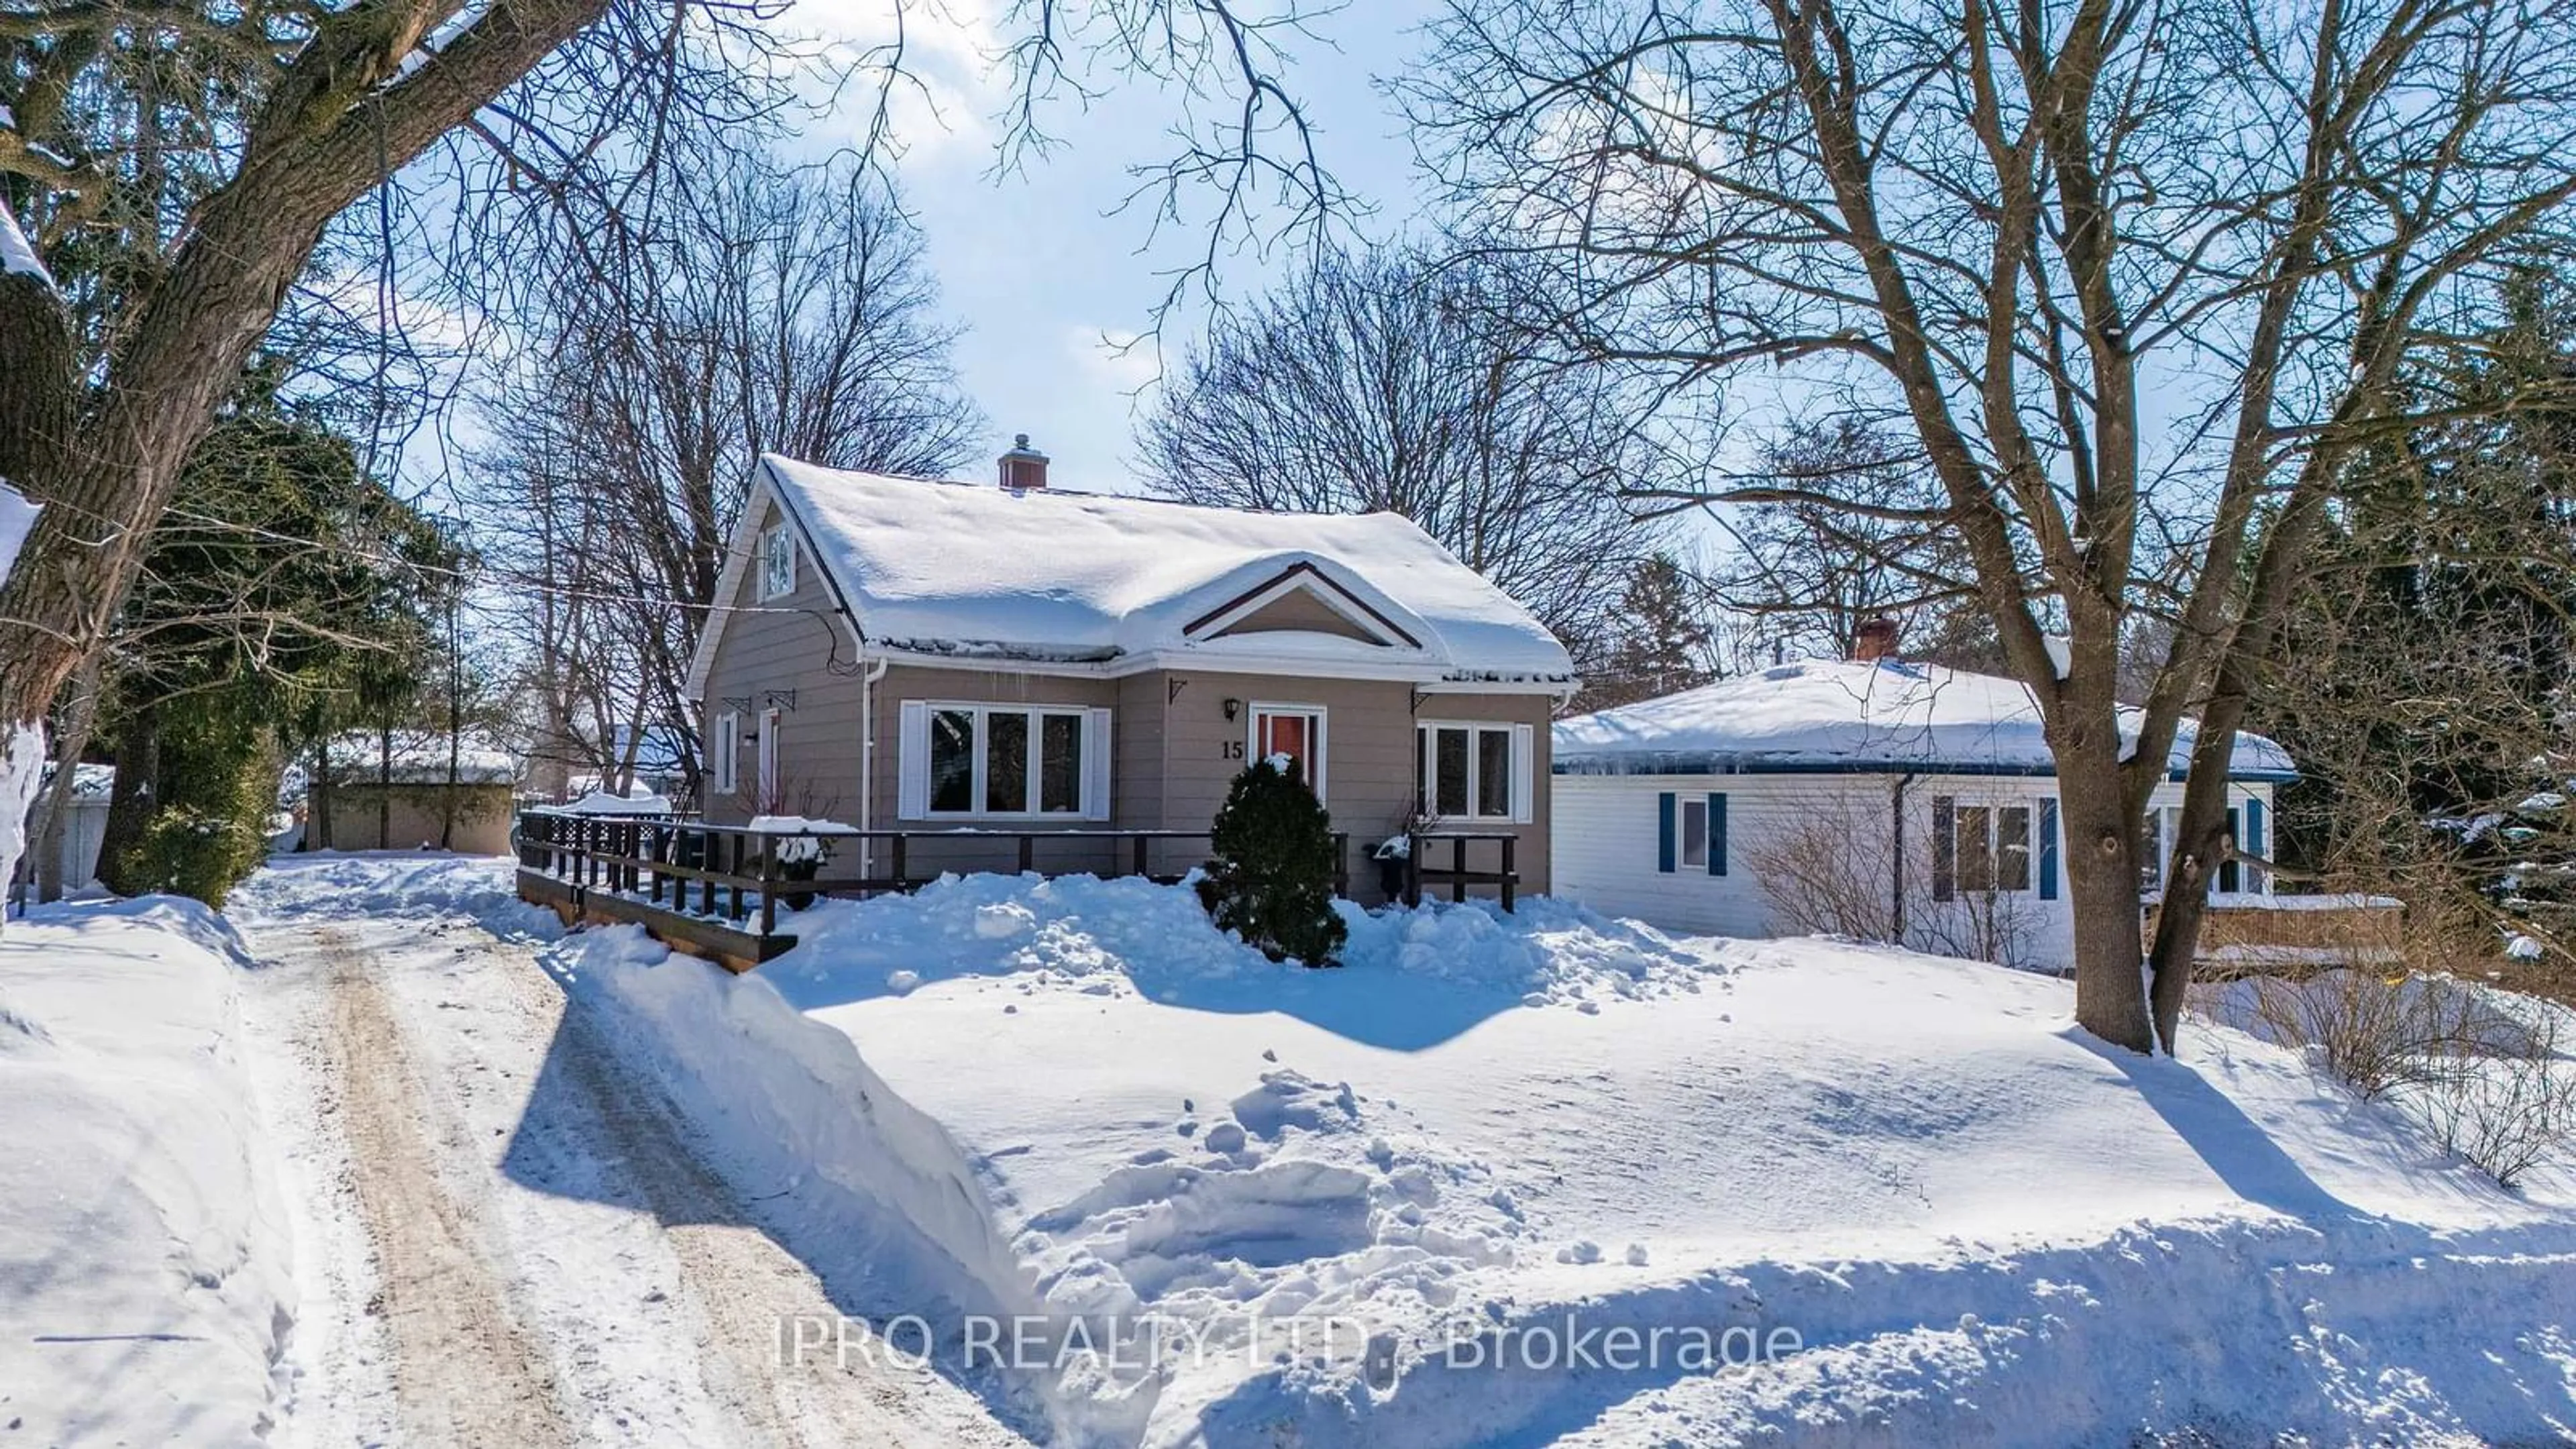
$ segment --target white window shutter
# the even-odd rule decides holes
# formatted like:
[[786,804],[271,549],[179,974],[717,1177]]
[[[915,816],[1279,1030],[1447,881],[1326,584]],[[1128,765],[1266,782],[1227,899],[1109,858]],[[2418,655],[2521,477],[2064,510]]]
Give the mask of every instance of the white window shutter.
[[1108,821],[1112,816],[1112,711],[1106,708],[1092,708],[1087,711],[1083,745],[1085,818]]
[[905,700],[900,703],[898,738],[898,818],[910,820],[926,818],[928,811],[929,739],[927,703],[919,700]]
[[1512,726],[1512,780],[1513,822],[1520,824],[1534,823],[1535,730],[1531,724],[1522,723]]
[[715,727],[711,732],[711,770],[714,793],[728,795],[735,791],[735,773],[738,748],[738,715],[730,710],[716,716]]

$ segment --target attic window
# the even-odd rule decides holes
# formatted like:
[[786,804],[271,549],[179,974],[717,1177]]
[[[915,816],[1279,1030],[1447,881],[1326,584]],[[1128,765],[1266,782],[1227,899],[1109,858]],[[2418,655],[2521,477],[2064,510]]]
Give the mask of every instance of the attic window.
[[759,597],[764,601],[780,598],[793,593],[796,586],[796,552],[793,535],[787,524],[782,523],[765,530],[761,536]]

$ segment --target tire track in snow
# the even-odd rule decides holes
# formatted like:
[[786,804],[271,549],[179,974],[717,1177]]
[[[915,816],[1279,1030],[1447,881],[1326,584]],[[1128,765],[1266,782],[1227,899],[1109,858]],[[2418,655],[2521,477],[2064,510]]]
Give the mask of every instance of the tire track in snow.
[[[527,949],[460,922],[351,922],[256,922],[260,954],[290,964],[271,989],[317,995],[305,1017],[312,1091],[334,1101],[331,1157],[339,1157],[375,1262],[367,1271],[321,1275],[337,1284],[374,1282],[376,1300],[339,1316],[377,1323],[390,1343],[392,1406],[371,1416],[398,1425],[402,1444],[530,1446],[680,1442],[709,1446],[1024,1446],[962,1387],[879,1355],[782,1365],[775,1348],[782,1318],[837,1312],[816,1276],[757,1227],[726,1183],[700,1161],[653,1086],[633,1072]],[[310,1382],[303,1398],[326,1419],[346,1419],[368,1385]]]
[[356,1199],[376,1251],[378,1296],[395,1351],[393,1377],[404,1436],[412,1442],[446,1444],[489,1443],[540,1449],[573,1442],[547,1356],[514,1315],[504,1287],[478,1250],[470,1216],[449,1192],[418,1105],[423,1094],[404,1032],[359,949],[340,932],[325,927],[314,934],[314,946],[327,958],[328,1029],[324,1035],[325,1071],[340,1093],[339,1127],[348,1147]]

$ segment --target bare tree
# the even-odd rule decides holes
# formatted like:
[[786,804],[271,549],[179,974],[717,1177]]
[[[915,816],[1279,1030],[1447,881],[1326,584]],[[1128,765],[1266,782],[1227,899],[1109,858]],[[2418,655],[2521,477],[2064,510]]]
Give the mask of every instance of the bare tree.
[[1284,288],[1244,314],[1219,319],[1207,344],[1189,355],[1140,428],[1144,468],[1155,489],[1178,499],[1256,508],[1327,512],[1396,511],[1411,518],[1471,566],[1501,584],[1570,641],[1601,641],[1630,569],[1654,552],[1657,534],[1619,501],[1648,463],[1632,424],[1642,406],[1609,369],[1548,367],[1523,351],[1505,319],[1514,293],[1508,279],[1472,267],[1446,268],[1418,252],[1326,253]]
[[[2225,782],[2235,731],[2272,660],[2304,551],[2357,450],[2397,422],[2401,363],[2458,335],[2508,250],[2563,246],[2576,175],[2576,4],[2349,0],[2271,11],[2210,0],[2026,0],[2018,6],[1914,0],[1453,0],[1410,106],[1491,249],[1555,274],[1549,293],[1573,299],[1551,326],[1564,353],[1851,399],[1866,417],[1902,419],[1939,497],[1889,509],[1820,480],[1805,498],[1952,532],[2010,667],[2038,696],[2063,798],[2080,1023],[2104,1039],[2143,1051],[2173,1042],[2209,879],[2225,850]],[[2192,771],[2146,979],[2141,973],[2139,824],[2178,737]],[[2175,628],[2132,729],[2123,732],[2117,695],[2131,618],[2158,591],[2171,593]],[[2071,641],[2061,671],[2048,635]]]
[[685,681],[757,458],[772,451],[828,466],[932,476],[958,465],[976,439],[982,421],[957,392],[948,353],[954,333],[934,318],[936,296],[917,237],[874,175],[848,166],[797,174],[753,156],[738,158],[702,193],[676,183],[678,224],[645,246],[631,285],[603,289],[586,269],[570,268],[480,404],[506,441],[476,460],[476,508],[511,574],[525,583],[523,625],[542,711],[537,755],[618,778],[629,774],[646,737],[672,742],[684,777],[696,779],[698,754]]
[[[183,465],[334,221],[374,195],[381,239],[394,233],[391,180],[429,157],[434,195],[409,223],[470,260],[451,274],[473,287],[509,288],[530,249],[553,243],[609,275],[636,258],[625,226],[673,133],[674,110],[696,108],[721,124],[758,126],[772,118],[800,61],[763,28],[773,0],[365,0],[309,5],[180,0],[164,6],[18,5],[0,14],[0,357],[0,474],[46,507],[0,597],[0,822],[20,819],[43,752],[41,723],[62,685],[98,647]],[[1202,189],[1219,197],[1204,275],[1223,243],[1261,227],[1265,202],[1319,231],[1341,205],[1276,61],[1305,18],[1295,2],[1251,15],[1225,0],[1098,0],[1016,7],[1012,41],[1022,95],[1009,132],[1020,149],[1044,142],[1037,111],[1078,52],[1154,77],[1200,100],[1234,99],[1184,126],[1180,150],[1160,172],[1166,209]],[[96,227],[150,230],[158,241],[129,298],[92,337],[41,260]],[[896,0],[887,39],[840,63],[879,99],[865,149],[875,154],[892,92],[910,83],[906,23],[931,0]],[[184,158],[190,184],[167,188],[154,172]],[[17,832],[0,827],[0,870],[19,854]],[[379,277],[378,306],[393,305],[391,279]]]

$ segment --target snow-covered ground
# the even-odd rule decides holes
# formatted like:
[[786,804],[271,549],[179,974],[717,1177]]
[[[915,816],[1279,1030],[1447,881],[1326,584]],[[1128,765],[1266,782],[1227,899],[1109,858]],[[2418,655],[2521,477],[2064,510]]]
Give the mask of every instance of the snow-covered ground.
[[[1138,882],[983,878],[799,916],[800,949],[744,978],[662,952],[632,928],[579,933],[548,955],[579,996],[615,1011],[670,1093],[726,1143],[730,1170],[797,1190],[880,1260],[871,1313],[917,1312],[951,1327],[950,1354],[978,1361],[973,1315],[1046,1314],[1035,1363],[1007,1338],[981,1360],[1016,1358],[1060,1437],[1098,1442],[1380,1444],[1729,1442],[1784,1431],[1793,1442],[2123,1443],[2157,1435],[2422,1441],[2559,1436],[2576,1417],[2576,1193],[2554,1172],[2509,1195],[2279,1049],[2221,1028],[2195,1032],[2180,1062],[2129,1059],[2074,1032],[2064,983],[1950,960],[1827,942],[1680,942],[1543,901],[1510,918],[1480,906],[1354,917],[1346,969],[1282,969],[1214,934],[1187,893]],[[1065,1349],[1150,1333],[1157,1345],[1088,1359]]]
[[243,947],[223,921],[188,901],[46,907],[0,937],[0,1444],[237,1444],[257,1439],[272,1423],[276,1373],[295,1307],[289,1230],[242,1046],[239,989]]
[[1836,942],[1679,941],[1550,902],[1355,915],[1345,969],[1281,968],[1213,933],[1189,893],[1133,881],[972,879],[796,915],[800,949],[743,978],[662,951],[632,927],[565,934],[510,898],[507,862],[384,856],[292,860],[247,884],[227,925],[170,902],[59,908],[0,943],[0,1422],[60,1442],[982,1443],[1280,1445],[2562,1442],[2576,1422],[2576,1186],[2558,1164],[2509,1195],[2280,1049],[2221,1027],[2194,1032],[2180,1061],[2143,1061],[2087,1044],[2056,980]]

